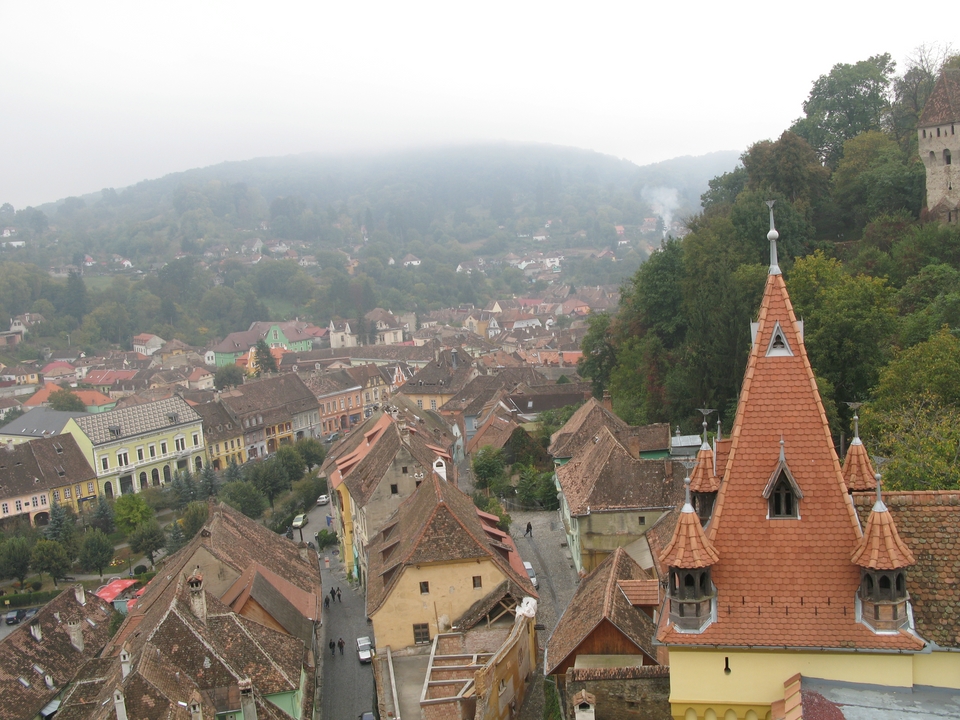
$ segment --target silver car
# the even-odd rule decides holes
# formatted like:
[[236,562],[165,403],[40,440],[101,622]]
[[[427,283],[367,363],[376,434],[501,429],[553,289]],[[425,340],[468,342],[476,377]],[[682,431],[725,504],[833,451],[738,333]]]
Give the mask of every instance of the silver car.
[[370,663],[373,656],[373,650],[370,639],[369,637],[361,637],[356,639],[357,644],[358,656],[361,663]]

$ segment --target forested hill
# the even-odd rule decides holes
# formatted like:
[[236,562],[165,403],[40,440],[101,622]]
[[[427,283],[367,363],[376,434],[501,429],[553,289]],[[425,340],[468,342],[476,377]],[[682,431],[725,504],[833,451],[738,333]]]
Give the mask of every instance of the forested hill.
[[595,393],[609,388],[618,414],[630,423],[680,422],[688,432],[700,430],[700,408],[716,408],[728,431],[732,425],[750,343],[750,323],[755,317],[769,265],[767,199],[775,200],[780,259],[796,314],[804,323],[805,344],[838,445],[843,432],[849,441],[853,428],[851,403],[862,403],[860,428],[871,453],[891,459],[885,470],[893,487],[919,488],[960,486],[960,227],[955,222],[940,224],[925,212],[925,170],[918,153],[917,121],[942,67],[960,67],[960,55],[934,63],[923,49],[898,73],[888,54],[838,66],[814,82],[801,118],[777,139],[757,142],[742,156],[742,164],[711,180],[702,213],[688,224],[692,232],[651,256],[624,287],[617,315],[592,317],[580,370],[593,379]]

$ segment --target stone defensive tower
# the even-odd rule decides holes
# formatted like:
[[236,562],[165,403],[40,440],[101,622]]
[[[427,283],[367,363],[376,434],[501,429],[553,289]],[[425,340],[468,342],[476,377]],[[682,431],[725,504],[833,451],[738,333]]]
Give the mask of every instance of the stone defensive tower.
[[953,224],[960,223],[960,174],[952,161],[955,156],[960,163],[960,69],[944,69],[925,105],[918,123],[919,152],[926,169],[926,187],[927,207],[933,217],[942,222]]

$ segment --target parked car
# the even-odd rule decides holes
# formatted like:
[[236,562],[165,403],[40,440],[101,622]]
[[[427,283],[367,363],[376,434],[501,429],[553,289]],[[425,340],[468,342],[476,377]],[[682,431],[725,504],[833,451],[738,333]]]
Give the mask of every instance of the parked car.
[[30,608],[26,609],[24,620],[28,620],[33,617],[37,614],[40,608]]
[[358,717],[359,720],[376,720],[374,713],[371,711],[362,712]]
[[26,611],[23,609],[18,609],[14,610],[10,610],[6,615],[5,621],[7,625],[12,625],[19,624],[26,616]]
[[329,504],[330,499],[329,495],[322,494],[318,497],[316,505],[321,506]]
[[340,436],[339,430],[331,433],[323,439],[325,443],[332,443],[337,440]]
[[373,651],[369,637],[359,637],[357,641],[358,656],[361,663],[368,663],[372,661]]
[[534,588],[538,588],[538,580],[535,572],[531,563],[524,561],[523,564],[528,576],[529,577]]
[[292,525],[294,529],[300,528],[307,524],[308,520],[306,514],[298,514],[294,519]]

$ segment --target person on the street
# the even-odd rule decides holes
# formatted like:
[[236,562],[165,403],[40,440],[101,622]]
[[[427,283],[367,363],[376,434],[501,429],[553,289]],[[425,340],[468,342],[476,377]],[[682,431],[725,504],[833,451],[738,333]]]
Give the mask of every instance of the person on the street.
[[528,521],[524,535],[524,538],[528,536],[532,538],[532,522]]
[[345,643],[342,637],[338,640],[337,645],[340,651],[341,657],[344,653],[344,651]]
[[330,599],[329,597],[325,597],[324,602],[325,609],[329,609],[330,603]]
[[337,601],[342,603],[342,600],[340,588],[338,587],[336,591],[336,595]]
[[331,655],[335,657],[336,646],[336,642],[332,639],[331,639],[328,644],[331,651]]
[[332,587],[331,586],[330,592],[331,600],[335,600],[336,594],[336,589]]

